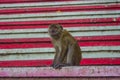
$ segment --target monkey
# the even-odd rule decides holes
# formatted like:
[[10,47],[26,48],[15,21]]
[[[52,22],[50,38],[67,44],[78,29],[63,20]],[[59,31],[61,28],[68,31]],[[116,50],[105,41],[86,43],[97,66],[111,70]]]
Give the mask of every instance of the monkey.
[[51,66],[56,69],[60,69],[65,66],[79,66],[80,64],[80,62],[82,58],[82,53],[79,45],[76,39],[65,29],[62,28],[64,27],[57,23],[53,23],[55,24],[50,24],[48,28],[48,33],[51,39],[51,41],[55,49],[55,54],[53,62]]

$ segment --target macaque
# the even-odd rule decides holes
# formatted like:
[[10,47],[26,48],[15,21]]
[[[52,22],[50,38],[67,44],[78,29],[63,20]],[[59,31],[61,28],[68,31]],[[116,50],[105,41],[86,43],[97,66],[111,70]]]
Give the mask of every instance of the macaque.
[[82,58],[81,50],[78,43],[77,42],[74,38],[67,30],[63,29],[63,27],[61,25],[57,24],[51,24],[49,27],[48,32],[51,38],[52,43],[55,49],[55,53],[56,51],[53,62],[51,66],[56,69],[60,69],[65,66],[76,66],[80,65],[80,62]]

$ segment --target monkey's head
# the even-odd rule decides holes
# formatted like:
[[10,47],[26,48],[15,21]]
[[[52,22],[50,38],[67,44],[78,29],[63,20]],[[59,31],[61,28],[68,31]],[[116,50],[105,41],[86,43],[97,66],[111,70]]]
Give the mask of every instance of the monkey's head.
[[48,31],[49,35],[53,38],[57,38],[55,39],[59,38],[62,32],[63,28],[61,25],[57,24],[51,24],[49,27]]

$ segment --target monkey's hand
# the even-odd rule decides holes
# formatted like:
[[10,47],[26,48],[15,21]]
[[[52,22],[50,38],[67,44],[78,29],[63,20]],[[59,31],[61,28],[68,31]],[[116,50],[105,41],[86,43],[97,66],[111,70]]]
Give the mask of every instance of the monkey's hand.
[[63,64],[54,64],[52,67],[55,69],[61,69],[63,66]]
[[52,67],[55,69],[61,69],[62,65],[62,64],[53,63],[49,66]]
[[56,69],[60,69],[60,65],[58,64],[54,64],[54,63],[50,66]]
[[60,69],[65,66],[73,66],[70,64],[54,64],[52,67],[56,69]]

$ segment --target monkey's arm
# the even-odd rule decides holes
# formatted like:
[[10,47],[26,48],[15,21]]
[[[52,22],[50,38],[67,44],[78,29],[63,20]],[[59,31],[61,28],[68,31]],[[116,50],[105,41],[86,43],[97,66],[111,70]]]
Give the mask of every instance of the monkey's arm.
[[59,68],[61,68],[63,66],[63,62],[67,54],[66,51],[68,49],[64,48],[62,49],[61,50],[61,51],[55,54],[55,56],[53,62],[51,66],[56,69]]
[[51,66],[52,66],[55,67],[53,66],[57,63],[57,59],[59,51],[59,50],[57,46],[54,46],[55,50],[55,54],[53,62]]
[[67,51],[68,49],[67,44],[63,44],[63,45],[60,52],[59,51],[58,63],[63,63],[64,60],[67,55]]
[[66,64],[67,55],[68,51],[68,43],[69,45],[67,38],[68,37],[62,38],[65,39],[61,41],[63,41],[61,45],[61,49],[60,49],[58,54],[56,58],[56,65],[55,63],[54,68],[57,68],[55,69],[60,68]]
[[67,51],[67,47],[66,47],[62,49],[60,53],[59,51],[59,53],[55,55],[55,61],[53,62],[55,62],[53,66],[53,68],[58,69],[59,69],[64,66],[64,62],[63,64],[64,60],[65,59],[67,59],[65,57],[67,56],[67,52],[65,51]]

